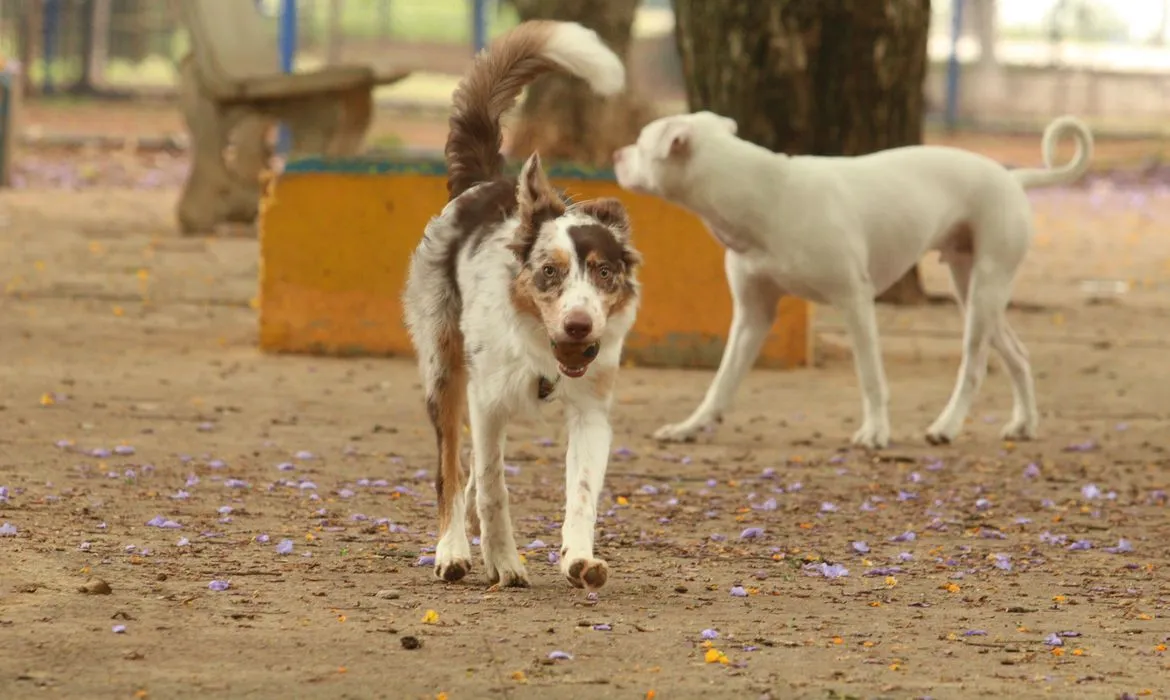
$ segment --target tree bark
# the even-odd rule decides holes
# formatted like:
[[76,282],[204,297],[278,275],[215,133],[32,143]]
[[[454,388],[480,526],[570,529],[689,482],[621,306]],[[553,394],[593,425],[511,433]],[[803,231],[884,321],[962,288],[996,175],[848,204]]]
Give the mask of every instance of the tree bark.
[[[523,159],[533,152],[539,152],[544,159],[568,161],[591,166],[611,165],[613,151],[634,141],[640,129],[655,117],[649,105],[628,91],[613,98],[599,98],[581,80],[563,75],[552,74],[541,77],[529,87],[512,132],[509,155]],[[632,39],[632,27],[639,0],[511,0],[521,20],[546,19],[578,22],[595,31],[623,61],[627,60]]]
[[[854,156],[884,149],[921,143],[930,0],[726,0],[716,3],[705,0],[675,0],[676,34],[691,110],[707,109],[738,120],[739,136],[777,152],[831,156]],[[927,300],[916,265],[897,283],[878,297],[879,301],[913,305]]]

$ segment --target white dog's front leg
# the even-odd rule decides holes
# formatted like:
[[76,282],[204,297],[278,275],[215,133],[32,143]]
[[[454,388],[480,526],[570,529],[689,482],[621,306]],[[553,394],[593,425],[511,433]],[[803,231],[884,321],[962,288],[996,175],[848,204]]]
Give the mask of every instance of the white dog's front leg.
[[722,420],[746,374],[754,364],[773,324],[780,294],[771,283],[748,272],[738,254],[728,250],[725,256],[725,267],[733,299],[733,317],[727,344],[714,379],[703,400],[690,417],[680,423],[663,426],[654,433],[654,439],[667,442],[681,442],[693,440],[697,433]]
[[605,561],[594,558],[594,540],[598,502],[604,482],[612,439],[612,431],[605,405],[598,404],[585,407],[569,406],[567,410],[569,439],[566,461],[566,510],[562,528],[561,571],[573,586],[594,590],[600,588],[607,582],[608,568]]
[[489,582],[510,587],[527,587],[529,583],[525,567],[519,557],[511,524],[507,491],[504,478],[503,459],[507,415],[502,408],[481,395],[474,380],[469,387],[469,415],[472,438],[472,468],[475,473],[473,487],[469,485],[468,491],[475,490],[476,506],[480,524],[481,547]]
[[887,447],[890,435],[888,412],[888,390],[884,373],[873,295],[869,293],[857,293],[835,304],[842,314],[852,343],[855,366],[863,397],[863,418],[862,425],[852,438],[853,444],[872,449]]

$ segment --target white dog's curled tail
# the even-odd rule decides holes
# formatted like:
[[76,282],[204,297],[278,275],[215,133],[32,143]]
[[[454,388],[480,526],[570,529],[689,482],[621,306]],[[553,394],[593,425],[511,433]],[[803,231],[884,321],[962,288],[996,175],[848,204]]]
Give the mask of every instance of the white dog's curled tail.
[[[1045,130],[1042,142],[1042,149],[1045,169],[1022,168],[1011,171],[1025,188],[1072,183],[1082,177],[1088,170],[1093,152],[1093,139],[1091,131],[1084,122],[1074,116],[1062,116],[1052,121]],[[1059,167],[1053,166],[1057,142],[1065,135],[1072,135],[1076,141],[1076,152],[1072,162]]]
[[453,106],[445,152],[448,168],[448,196],[453,199],[474,185],[497,177],[503,170],[501,116],[513,106],[522,89],[543,73],[558,70],[583,78],[599,95],[618,94],[625,86],[625,70],[621,59],[591,30],[575,22],[529,21],[519,25],[493,42],[489,48],[479,54],[453,94]]

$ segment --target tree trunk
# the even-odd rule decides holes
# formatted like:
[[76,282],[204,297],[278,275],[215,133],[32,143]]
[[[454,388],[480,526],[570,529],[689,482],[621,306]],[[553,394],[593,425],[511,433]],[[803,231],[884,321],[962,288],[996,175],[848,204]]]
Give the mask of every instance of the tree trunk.
[[[739,136],[777,152],[831,156],[853,156],[889,148],[921,143],[930,0],[728,0],[718,3],[701,0],[675,0],[676,34],[691,110],[707,109],[738,120]],[[878,301],[912,305],[927,300],[916,266],[897,283],[878,297]]]
[[[611,165],[613,151],[634,141],[639,131],[654,115],[647,104],[627,91],[620,96],[604,99],[597,96],[579,79],[554,74],[541,77],[530,86],[513,129],[509,155],[522,159],[537,150],[545,160],[563,160],[591,166]],[[596,0],[572,2],[564,0],[511,0],[521,20],[548,19],[577,22],[596,31],[617,55],[626,61],[630,49],[633,23],[639,0]]]

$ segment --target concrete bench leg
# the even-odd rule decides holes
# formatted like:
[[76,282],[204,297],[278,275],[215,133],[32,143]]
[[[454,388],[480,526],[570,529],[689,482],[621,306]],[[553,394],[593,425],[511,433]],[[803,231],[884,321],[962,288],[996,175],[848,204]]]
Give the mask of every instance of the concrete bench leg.
[[222,221],[226,199],[232,189],[232,176],[224,160],[224,150],[227,145],[228,118],[225,112],[199,88],[194,61],[188,55],[179,62],[179,90],[180,106],[190,134],[191,166],[177,208],[177,216],[180,229],[184,235],[209,233]]
[[258,215],[261,192],[260,178],[263,171],[269,167],[272,151],[268,141],[268,132],[272,125],[271,119],[261,113],[241,110],[240,114],[228,124],[228,138],[232,144],[234,156],[228,166],[232,177],[232,186],[225,203],[223,215],[226,221],[249,224],[254,223]]

